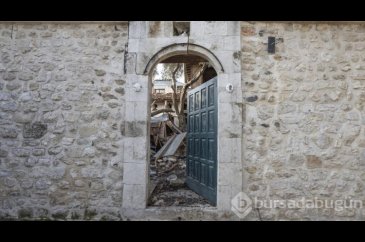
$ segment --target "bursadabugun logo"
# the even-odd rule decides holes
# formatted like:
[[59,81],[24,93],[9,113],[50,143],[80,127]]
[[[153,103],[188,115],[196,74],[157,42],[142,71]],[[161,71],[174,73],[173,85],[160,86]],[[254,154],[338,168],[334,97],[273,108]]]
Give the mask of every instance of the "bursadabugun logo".
[[252,200],[243,192],[239,192],[231,201],[231,209],[238,217],[242,219],[246,217],[252,210]]
[[345,209],[363,209],[363,201],[361,200],[351,199],[351,197],[347,197],[344,199],[321,199],[317,197],[309,198],[302,197],[297,199],[284,200],[276,199],[259,199],[256,197],[251,198],[243,192],[239,192],[231,201],[231,209],[238,217],[242,219],[246,217],[253,209],[275,209],[279,208],[292,209],[299,209],[303,208],[308,209],[333,209],[336,211],[342,211]]

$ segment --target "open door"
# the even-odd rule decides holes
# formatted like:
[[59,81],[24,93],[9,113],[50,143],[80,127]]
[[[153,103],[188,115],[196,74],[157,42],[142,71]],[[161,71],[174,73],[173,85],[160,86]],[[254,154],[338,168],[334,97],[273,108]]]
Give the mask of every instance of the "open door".
[[188,142],[187,151],[187,173],[186,184],[194,191],[205,198],[214,205],[216,205],[217,183],[217,76],[188,92],[188,107],[187,138]]

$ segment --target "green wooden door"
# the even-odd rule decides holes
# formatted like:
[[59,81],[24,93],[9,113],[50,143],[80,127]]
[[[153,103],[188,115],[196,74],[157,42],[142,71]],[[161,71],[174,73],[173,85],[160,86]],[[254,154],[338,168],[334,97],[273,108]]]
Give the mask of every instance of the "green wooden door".
[[187,174],[186,183],[191,189],[205,198],[214,205],[216,205],[217,175],[217,76],[188,92],[188,107],[187,138],[188,142],[187,151]]

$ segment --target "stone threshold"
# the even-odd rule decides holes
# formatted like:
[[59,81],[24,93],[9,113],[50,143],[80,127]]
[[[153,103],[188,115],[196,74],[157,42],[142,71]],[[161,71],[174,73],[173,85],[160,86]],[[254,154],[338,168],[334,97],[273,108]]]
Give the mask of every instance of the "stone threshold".
[[127,220],[140,221],[195,221],[230,220],[238,220],[237,216],[235,216],[232,212],[228,211],[220,211],[215,207],[186,207],[180,206],[158,207],[154,207],[150,206],[143,210],[135,211],[136,213],[132,212],[133,216],[127,216]]

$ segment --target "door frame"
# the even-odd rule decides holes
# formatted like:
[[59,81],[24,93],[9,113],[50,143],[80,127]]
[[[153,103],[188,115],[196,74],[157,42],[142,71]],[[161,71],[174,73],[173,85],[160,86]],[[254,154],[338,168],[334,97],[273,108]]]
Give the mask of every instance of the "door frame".
[[[127,73],[126,96],[125,113],[128,114],[134,113],[134,115],[125,115],[125,123],[124,127],[126,134],[128,129],[135,131],[141,131],[136,136],[134,132],[124,138],[123,183],[122,213],[126,215],[135,217],[142,216],[146,210],[149,193],[148,189],[149,185],[149,140],[150,114],[152,71],[155,66],[166,58],[176,55],[187,53],[187,43],[179,43],[166,46],[152,56],[145,64],[144,70],[139,72],[135,70],[131,73]],[[202,46],[195,44],[188,44],[189,53],[203,57],[213,66],[217,73],[217,100],[218,104],[217,125],[217,198],[216,210],[220,212],[231,212],[231,199],[242,190],[242,106],[241,74],[232,67],[234,62],[233,59],[234,54],[222,57],[223,61],[221,62],[213,52]],[[233,85],[233,92],[227,92],[226,88],[227,85]],[[137,60],[139,55],[145,56],[145,53],[140,53],[136,52]],[[224,69],[222,63],[226,64]]]

